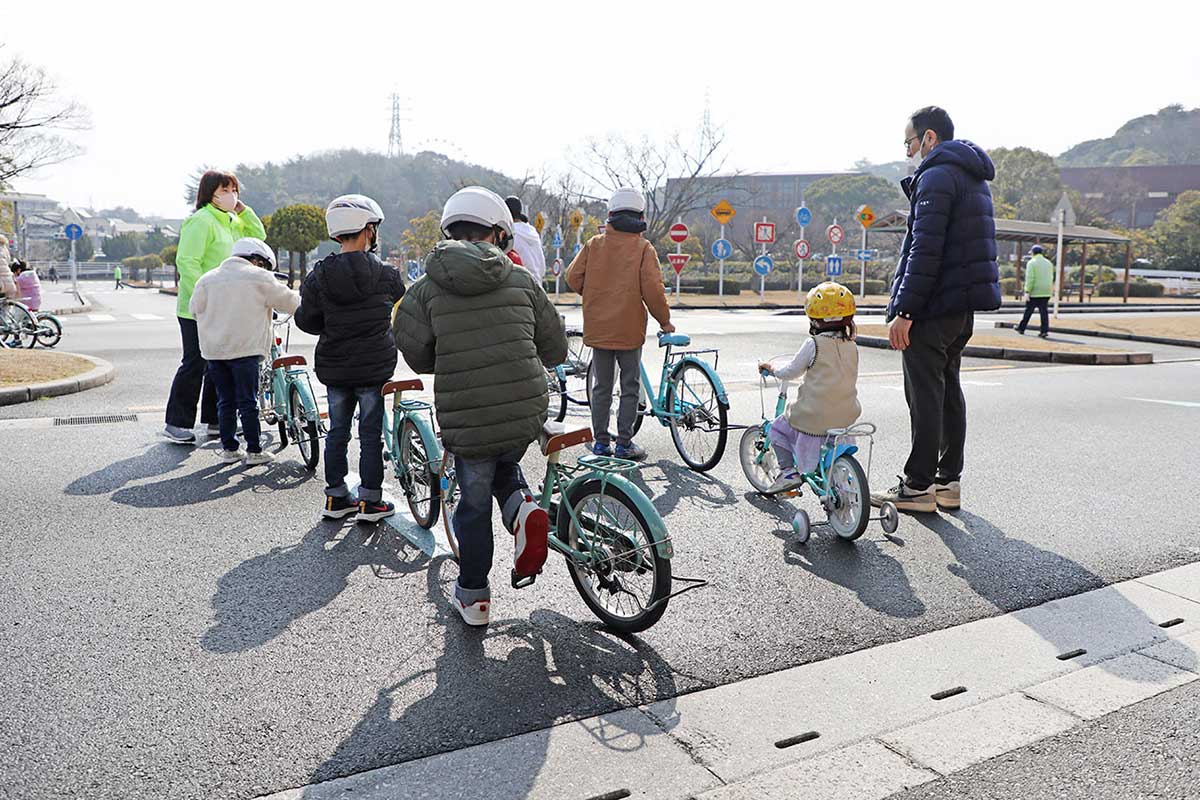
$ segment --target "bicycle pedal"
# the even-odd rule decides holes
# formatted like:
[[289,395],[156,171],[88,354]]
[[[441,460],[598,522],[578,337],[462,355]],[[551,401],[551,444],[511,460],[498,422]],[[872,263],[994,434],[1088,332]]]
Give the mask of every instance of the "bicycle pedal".
[[525,588],[533,584],[536,580],[537,574],[526,576],[520,576],[515,569],[511,569],[511,584],[514,589],[518,589]]

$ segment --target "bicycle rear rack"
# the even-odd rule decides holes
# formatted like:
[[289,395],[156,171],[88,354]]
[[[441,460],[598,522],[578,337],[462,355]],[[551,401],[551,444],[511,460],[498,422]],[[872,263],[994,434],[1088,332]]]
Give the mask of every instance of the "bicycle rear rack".
[[580,457],[577,462],[580,467],[585,467],[609,474],[616,474],[635,471],[639,470],[639,465],[635,462],[610,456],[589,454]]

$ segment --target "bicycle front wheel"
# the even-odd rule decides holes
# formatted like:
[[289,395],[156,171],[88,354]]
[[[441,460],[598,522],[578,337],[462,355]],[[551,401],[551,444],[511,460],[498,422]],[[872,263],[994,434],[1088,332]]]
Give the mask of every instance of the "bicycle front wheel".
[[320,456],[319,434],[316,420],[309,420],[298,389],[293,385],[290,394],[290,403],[291,431],[294,439],[299,449],[304,463],[307,469],[314,472],[318,465]]
[[36,338],[38,343],[47,348],[52,348],[58,344],[62,336],[62,328],[61,324],[57,318],[51,315],[38,315],[37,320],[37,331]]
[[25,306],[15,303],[8,303],[4,305],[3,312],[6,316],[6,327],[5,344],[12,348],[33,348],[37,338],[37,323],[32,314]]
[[429,529],[436,523],[440,507],[437,498],[438,477],[434,474],[430,461],[430,457],[418,426],[411,418],[405,417],[400,434],[400,456],[403,470],[402,483],[408,506],[415,520],[420,527]]
[[745,430],[741,436],[739,448],[739,459],[744,473],[755,490],[762,494],[770,487],[778,473],[778,463],[762,424]]
[[848,540],[858,539],[865,530],[869,520],[869,490],[866,476],[859,462],[852,455],[842,455],[835,460],[830,468],[827,480],[832,497],[832,504],[827,507],[829,525],[839,537]]
[[671,374],[665,397],[665,406],[670,416],[668,420],[674,444],[684,462],[694,471],[705,472],[713,468],[722,458],[728,438],[727,407],[720,400],[712,377],[696,363],[684,362]]
[[443,449],[441,470],[439,477],[439,490],[442,520],[449,548],[456,562],[459,558],[459,545],[454,526],[454,513],[457,507],[460,495],[457,483],[453,456]]
[[565,501],[575,515],[564,507],[559,510],[556,534],[570,549],[586,557],[579,560],[568,557],[568,568],[574,585],[589,608],[608,628],[621,633],[634,633],[646,630],[661,618],[667,607],[671,583],[670,561],[658,553],[646,519],[623,490],[611,484],[603,488],[599,480],[588,480],[568,489]]

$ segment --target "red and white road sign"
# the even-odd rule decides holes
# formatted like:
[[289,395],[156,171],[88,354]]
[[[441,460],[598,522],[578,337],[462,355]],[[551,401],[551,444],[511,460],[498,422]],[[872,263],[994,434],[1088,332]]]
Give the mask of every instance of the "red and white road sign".
[[682,243],[689,237],[689,229],[683,222],[677,222],[670,227],[668,234],[670,239],[676,243]]
[[553,260],[551,267],[551,272],[554,276],[558,276],[562,273],[563,267],[563,261],[560,257]]
[[794,242],[794,252],[796,257],[801,260],[806,259],[811,255],[811,247],[808,241],[804,239],[799,239]]
[[773,244],[775,241],[775,224],[768,222],[756,222],[754,225],[754,240],[756,244]]
[[827,237],[832,244],[837,245],[844,239],[844,231],[841,226],[832,223],[826,230]]
[[690,255],[684,254],[669,253],[667,256],[670,263],[677,275],[680,274],[690,259]]

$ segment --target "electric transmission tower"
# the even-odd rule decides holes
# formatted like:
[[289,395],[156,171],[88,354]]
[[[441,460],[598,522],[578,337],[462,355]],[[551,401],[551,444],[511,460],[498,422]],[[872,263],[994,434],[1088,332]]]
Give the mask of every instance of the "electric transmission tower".
[[392,93],[391,98],[392,107],[391,116],[391,124],[388,143],[388,156],[393,157],[401,155],[403,151],[401,135],[401,123],[400,98],[398,94]]

